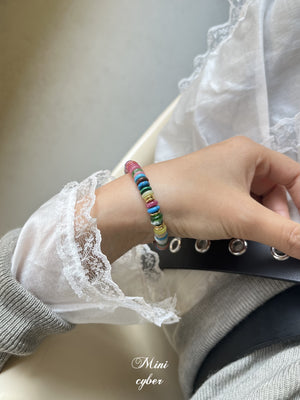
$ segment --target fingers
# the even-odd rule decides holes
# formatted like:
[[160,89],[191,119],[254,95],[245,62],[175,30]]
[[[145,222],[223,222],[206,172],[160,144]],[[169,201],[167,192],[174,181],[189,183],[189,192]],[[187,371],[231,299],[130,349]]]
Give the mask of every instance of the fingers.
[[300,259],[300,225],[289,219],[265,207],[257,202],[253,199],[251,199],[247,208],[248,222],[245,223],[245,217],[244,220],[244,233],[240,237],[266,244],[266,245],[273,246],[279,250],[295,258]]
[[[270,181],[270,186],[275,184],[284,186],[288,191],[298,209],[300,209],[300,164],[288,157],[280,153],[273,151],[262,146],[263,150],[260,155],[260,158],[257,165],[254,181],[254,185],[259,186],[259,182],[265,182],[265,190],[269,190],[265,181]],[[257,192],[257,190],[254,191],[258,194],[263,194]]]
[[263,205],[273,211],[287,218],[289,218],[289,211],[287,199],[286,195],[286,191],[284,187],[280,185],[275,185],[271,191],[265,196],[263,197],[262,202]]

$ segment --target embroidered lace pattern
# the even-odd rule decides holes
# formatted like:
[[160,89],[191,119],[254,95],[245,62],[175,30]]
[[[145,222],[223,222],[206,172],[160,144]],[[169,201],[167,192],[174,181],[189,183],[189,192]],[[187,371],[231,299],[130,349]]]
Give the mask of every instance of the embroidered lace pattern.
[[179,90],[181,93],[187,89],[191,85],[193,81],[197,79],[200,73],[211,53],[217,50],[220,45],[226,40],[230,38],[236,26],[240,21],[244,19],[246,12],[248,6],[251,0],[228,0],[230,4],[229,18],[227,22],[223,24],[212,27],[208,30],[207,37],[207,50],[204,54],[200,54],[195,57],[193,63],[193,72],[189,77],[181,79],[178,84]]
[[265,145],[276,151],[279,151],[298,161],[299,161],[300,126],[300,112],[292,118],[284,118],[278,121],[277,124],[270,128],[270,138],[267,143],[262,143]]
[[[253,2],[253,0],[228,0],[230,6],[229,13],[229,17],[227,22],[223,24],[211,27],[208,31],[207,36],[207,50],[204,54],[200,54],[195,57],[193,63],[193,72],[189,77],[181,79],[178,84],[179,90],[181,93],[187,90],[191,85],[199,76],[211,54],[215,54],[219,49],[222,44],[231,39],[239,23],[243,21],[246,17],[248,8]],[[282,118],[275,125],[270,127],[268,138],[262,141],[261,144],[274,150],[282,153],[298,161],[300,160],[299,148],[300,136],[299,128],[300,124],[300,112],[292,118]]]
[[[113,179],[109,171],[97,171],[79,184],[75,182],[71,182],[65,185],[59,196],[57,211],[58,230],[57,241],[57,252],[63,264],[63,272],[71,287],[81,301],[96,303],[98,308],[111,313],[118,307],[128,308],[138,313],[143,318],[160,326],[163,323],[172,323],[179,320],[175,309],[176,297],[166,297],[168,292],[164,283],[164,276],[159,267],[159,260],[157,254],[151,251],[148,245],[143,245],[135,247],[111,265],[101,250],[101,233],[97,226],[96,218],[91,217],[90,213],[96,198],[95,189]],[[122,283],[122,273],[125,280],[129,278],[129,291],[138,293],[138,295],[126,295],[112,277],[113,273]],[[136,281],[136,288],[132,283]]]

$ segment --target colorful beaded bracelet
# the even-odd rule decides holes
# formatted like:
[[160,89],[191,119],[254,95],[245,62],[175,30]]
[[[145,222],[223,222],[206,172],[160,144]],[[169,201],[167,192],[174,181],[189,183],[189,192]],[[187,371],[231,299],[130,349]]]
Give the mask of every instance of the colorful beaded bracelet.
[[142,197],[146,203],[147,211],[150,216],[151,223],[153,226],[154,233],[154,237],[156,245],[159,250],[165,250],[168,246],[169,239],[166,225],[163,221],[163,215],[158,204],[158,201],[154,198],[154,194],[149,181],[141,167],[137,162],[130,160],[126,162],[124,170],[126,175],[128,172],[133,178],[139,190]]

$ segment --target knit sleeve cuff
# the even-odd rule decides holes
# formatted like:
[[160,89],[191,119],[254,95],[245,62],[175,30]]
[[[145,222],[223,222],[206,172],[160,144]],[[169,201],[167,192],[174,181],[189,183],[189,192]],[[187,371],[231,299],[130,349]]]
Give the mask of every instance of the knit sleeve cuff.
[[42,302],[23,287],[11,274],[11,260],[21,229],[17,228],[9,232],[0,239],[0,372],[8,359],[12,355],[29,355],[37,348],[44,338],[52,334],[66,332],[72,329],[75,325],[68,322],[63,319]]

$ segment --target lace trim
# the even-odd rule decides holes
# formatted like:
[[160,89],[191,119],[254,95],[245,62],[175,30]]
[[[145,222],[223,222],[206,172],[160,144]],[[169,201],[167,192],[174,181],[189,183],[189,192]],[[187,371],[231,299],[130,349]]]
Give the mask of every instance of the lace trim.
[[178,84],[178,86],[180,93],[184,92],[192,83],[192,82],[198,78],[210,55],[212,53],[218,49],[223,43],[231,37],[237,25],[240,21],[244,19],[249,3],[253,0],[228,0],[230,5],[229,17],[227,22],[210,28],[207,34],[207,50],[204,54],[200,54],[195,57],[193,63],[193,72],[189,77],[181,79]]
[[274,150],[280,152],[289,156],[299,162],[300,132],[300,112],[292,118],[284,118],[278,121],[275,125],[270,128],[270,137],[262,144]]
[[87,302],[97,303],[97,307],[110,313],[119,307],[128,308],[137,312],[144,318],[160,326],[164,323],[172,323],[180,321],[175,308],[177,296],[161,299],[167,293],[163,284],[163,274],[159,267],[159,260],[157,254],[151,251],[149,246],[144,245],[136,247],[115,262],[116,266],[131,263],[131,268],[138,270],[144,284],[145,296],[126,296],[119,286],[112,280],[112,267],[107,258],[101,251],[101,234],[97,226],[97,219],[91,217],[90,213],[95,201],[95,189],[113,179],[109,171],[98,171],[79,183],[71,182],[66,185],[59,194],[57,211],[58,229],[57,252],[63,264],[63,272],[71,287],[78,297]]

